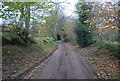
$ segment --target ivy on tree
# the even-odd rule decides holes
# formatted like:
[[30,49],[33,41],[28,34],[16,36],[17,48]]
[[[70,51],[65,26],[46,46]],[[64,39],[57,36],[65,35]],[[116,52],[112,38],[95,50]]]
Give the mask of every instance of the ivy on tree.
[[92,42],[92,37],[91,28],[91,24],[89,22],[90,16],[91,18],[90,14],[90,10],[91,10],[89,6],[88,7],[87,3],[80,3],[76,4],[76,5],[78,16],[78,23],[75,28],[75,32],[77,36],[76,39],[76,40],[79,45],[79,46],[84,47],[90,45]]

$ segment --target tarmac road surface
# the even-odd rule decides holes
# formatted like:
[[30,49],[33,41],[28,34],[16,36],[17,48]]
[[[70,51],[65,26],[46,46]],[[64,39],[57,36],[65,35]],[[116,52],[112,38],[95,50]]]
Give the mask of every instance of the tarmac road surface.
[[47,59],[47,62],[45,66],[41,69],[42,68],[37,68],[37,70],[36,70],[31,73],[31,77],[28,78],[37,79],[97,79],[95,74],[91,66],[86,60],[83,56],[81,56],[79,52],[76,49],[75,51],[75,46],[71,46],[70,44],[66,43],[59,42],[58,48],[56,52],[55,50],[55,53]]

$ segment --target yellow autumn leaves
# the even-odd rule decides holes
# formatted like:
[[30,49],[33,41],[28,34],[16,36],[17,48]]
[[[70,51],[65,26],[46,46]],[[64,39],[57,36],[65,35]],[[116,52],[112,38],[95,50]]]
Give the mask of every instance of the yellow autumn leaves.
[[113,5],[109,3],[105,3],[107,4],[103,7],[96,8],[96,10],[94,12],[94,16],[90,21],[90,23],[95,23],[96,24],[98,28],[97,27],[98,31],[102,32],[100,31],[104,30],[118,30],[117,24],[118,26],[116,19],[118,15],[118,8],[117,10],[116,5]]
[[88,10],[86,10],[82,13],[86,13],[90,11],[89,8]]
[[85,3],[82,2],[79,6],[80,6],[80,7],[84,5]]
[[87,21],[84,21],[84,23],[89,23],[89,20],[85,20]]
[[[85,10],[83,10],[85,11],[81,10],[82,12],[80,13],[86,13],[90,11],[89,9]],[[80,7],[84,5],[86,3],[82,3],[78,6]]]

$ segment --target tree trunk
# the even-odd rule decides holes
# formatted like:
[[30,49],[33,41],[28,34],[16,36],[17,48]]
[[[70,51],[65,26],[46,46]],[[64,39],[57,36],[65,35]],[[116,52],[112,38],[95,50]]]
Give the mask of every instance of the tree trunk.
[[30,18],[30,6],[28,6],[27,9],[27,13],[28,13],[25,19],[25,27],[29,32],[30,28],[30,24],[29,26]]
[[[20,18],[23,19],[24,17],[24,8],[22,7],[20,11],[21,11],[21,15]],[[23,23],[24,24],[22,20],[21,22],[21,27],[23,27]]]

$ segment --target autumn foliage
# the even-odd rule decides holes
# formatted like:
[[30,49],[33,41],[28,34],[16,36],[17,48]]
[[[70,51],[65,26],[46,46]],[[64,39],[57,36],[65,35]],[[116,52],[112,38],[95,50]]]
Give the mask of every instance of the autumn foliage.
[[96,26],[97,31],[101,31],[100,32],[103,30],[118,30],[118,18],[117,20],[118,16],[118,13],[117,4],[111,2],[108,2],[104,3],[91,3],[91,4],[93,8],[92,10],[94,14],[92,19],[90,21],[91,24],[95,24]]

